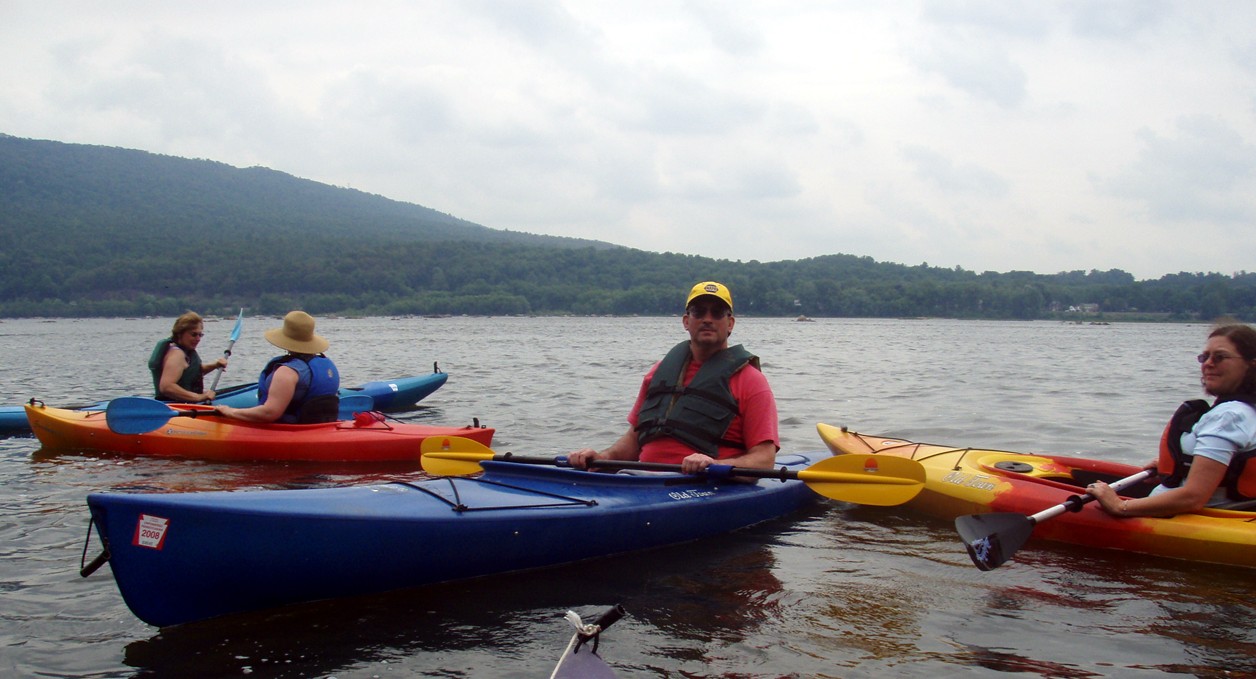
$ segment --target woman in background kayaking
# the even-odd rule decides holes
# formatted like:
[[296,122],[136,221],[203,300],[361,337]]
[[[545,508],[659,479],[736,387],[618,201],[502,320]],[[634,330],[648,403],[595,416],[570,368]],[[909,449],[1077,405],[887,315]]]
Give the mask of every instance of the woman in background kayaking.
[[266,331],[263,335],[267,341],[289,353],[271,359],[262,371],[258,381],[259,405],[248,408],[216,407],[217,412],[228,417],[251,422],[310,423],[336,421],[338,413],[339,373],[334,363],[322,353],[329,347],[329,341],[314,333],[315,319],[304,311],[292,311],[285,316],[283,326]]
[[1201,400],[1187,401],[1180,406],[1164,431],[1158,460],[1147,468],[1158,468],[1162,481],[1147,498],[1122,499],[1104,482],[1092,484],[1088,490],[1108,513],[1118,517],[1163,516],[1199,510],[1203,508],[1256,499],[1256,464],[1250,461],[1256,454],[1256,330],[1246,324],[1228,323],[1216,327],[1210,334],[1203,351],[1198,357],[1201,368],[1201,383],[1205,392],[1217,398],[1212,406]]
[[169,402],[194,403],[212,401],[216,392],[204,388],[203,375],[216,369],[226,369],[228,362],[224,356],[211,363],[203,364],[196,350],[203,336],[203,319],[197,313],[189,311],[177,318],[172,328],[171,336],[157,342],[148,362],[148,366],[152,374],[156,399]]

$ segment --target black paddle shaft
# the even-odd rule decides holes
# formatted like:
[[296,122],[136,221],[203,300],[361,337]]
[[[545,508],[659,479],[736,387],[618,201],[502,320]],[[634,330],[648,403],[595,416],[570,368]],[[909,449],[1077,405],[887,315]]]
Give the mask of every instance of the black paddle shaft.
[[[618,460],[596,459],[590,461],[589,467],[594,469],[609,470],[619,470],[626,469],[644,471],[679,472],[681,466],[677,464],[634,461],[635,460]],[[731,467],[727,469],[728,475],[770,479],[778,479],[782,481],[798,479],[797,472],[784,467],[773,469]],[[566,456],[548,457],[518,455],[511,452],[494,455],[492,460],[528,464],[539,464],[571,467]]]

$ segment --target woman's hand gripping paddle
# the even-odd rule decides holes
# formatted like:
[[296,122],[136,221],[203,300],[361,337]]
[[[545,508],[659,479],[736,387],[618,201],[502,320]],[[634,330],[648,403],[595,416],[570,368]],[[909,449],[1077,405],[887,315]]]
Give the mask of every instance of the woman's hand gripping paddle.
[[[956,528],[961,537],[974,564],[983,571],[989,571],[1003,564],[1027,541],[1036,524],[1068,511],[1079,511],[1084,504],[1094,501],[1095,497],[1087,494],[1069,497],[1066,501],[1029,516],[1016,513],[989,513],[960,516],[955,521]],[[1110,487],[1117,491],[1140,482],[1154,474],[1154,470],[1144,470],[1138,473],[1111,483]]]

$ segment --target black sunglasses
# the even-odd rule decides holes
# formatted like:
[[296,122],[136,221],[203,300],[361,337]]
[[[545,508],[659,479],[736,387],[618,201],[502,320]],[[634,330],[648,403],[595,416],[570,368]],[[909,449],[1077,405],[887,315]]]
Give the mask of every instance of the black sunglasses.
[[715,320],[719,320],[731,315],[731,310],[726,307],[718,305],[710,306],[699,304],[689,306],[687,311],[690,316],[696,319],[700,319],[708,315]]

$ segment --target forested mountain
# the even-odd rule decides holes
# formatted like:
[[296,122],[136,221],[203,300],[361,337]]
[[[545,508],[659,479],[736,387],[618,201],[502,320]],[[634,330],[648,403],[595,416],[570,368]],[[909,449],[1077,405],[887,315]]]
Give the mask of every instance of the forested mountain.
[[183,159],[131,150],[0,136],[0,316],[176,315],[187,309],[232,316],[241,305],[259,313],[281,314],[295,307],[315,313],[430,314],[675,314],[681,292],[698,279],[719,279],[736,290],[739,315],[942,316],[965,318],[1017,318],[1070,317],[1070,306],[1104,314],[1137,313],[1148,317],[1209,318],[1224,314],[1256,319],[1256,275],[1180,274],[1141,283],[1125,272],[997,273],[876,262],[866,257],[838,254],[787,262],[735,262],[669,253],[652,253],[591,241],[533,235],[488,228],[428,208],[298,178],[266,168],[242,169],[211,161]]

